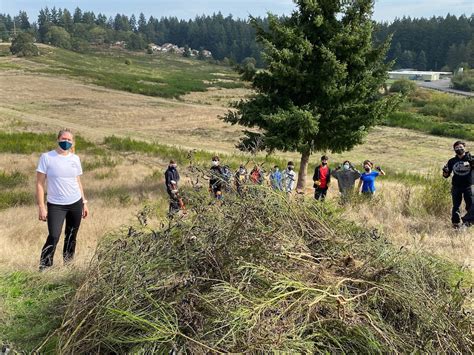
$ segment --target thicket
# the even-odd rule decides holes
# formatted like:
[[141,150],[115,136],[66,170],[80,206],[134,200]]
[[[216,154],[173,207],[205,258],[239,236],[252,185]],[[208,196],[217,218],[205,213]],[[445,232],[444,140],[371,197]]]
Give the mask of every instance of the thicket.
[[462,72],[455,75],[452,79],[452,83],[454,88],[460,90],[472,92],[474,92],[474,69],[472,70],[466,70]]
[[71,303],[59,331],[59,351],[66,353],[105,352],[115,353],[138,352],[263,352],[267,351],[368,353],[385,352],[468,352],[473,346],[471,317],[462,308],[465,299],[457,267],[428,256],[398,248],[376,232],[364,230],[342,220],[335,211],[325,205],[304,202],[292,203],[283,196],[267,190],[258,188],[249,190],[243,198],[227,194],[222,205],[214,205],[205,194],[188,190],[187,199],[193,208],[186,219],[178,219],[156,231],[143,226],[128,227],[110,235],[99,247],[96,258],[82,286]]

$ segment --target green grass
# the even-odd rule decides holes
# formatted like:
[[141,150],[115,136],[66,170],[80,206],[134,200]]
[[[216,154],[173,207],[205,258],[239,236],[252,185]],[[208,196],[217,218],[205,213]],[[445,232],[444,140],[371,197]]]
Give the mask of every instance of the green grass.
[[[122,138],[114,136],[109,136],[104,139],[104,143],[110,150],[121,152],[135,152],[150,155],[158,156],[166,160],[173,159],[182,165],[190,162],[207,165],[210,165],[212,158],[217,153],[201,150],[187,150],[182,148],[163,144],[140,141],[129,138]],[[248,162],[256,162],[263,165],[268,170],[275,165],[282,167],[286,167],[287,161],[274,156],[258,156],[256,157],[241,153],[243,154],[218,154],[223,165],[227,165],[234,169],[238,168],[239,165]]]
[[33,205],[35,202],[35,198],[33,192],[29,191],[17,190],[8,190],[4,191],[0,191],[0,210],[1,210],[13,207],[28,205]]
[[[169,98],[176,98],[190,92],[206,91],[209,86],[228,87],[243,87],[243,83],[237,81],[238,77],[229,67],[215,65],[193,59],[187,59],[173,55],[148,55],[122,51],[98,51],[87,53],[78,53],[58,48],[41,48],[41,56],[27,59],[47,66],[43,68],[27,69],[32,71],[77,77],[104,87],[151,96],[157,96]],[[220,79],[232,80],[235,82],[223,82],[215,80],[215,73],[221,73],[225,74]],[[129,65],[125,64],[128,59]]]
[[473,140],[474,138],[474,99],[461,97],[450,94],[426,91],[418,89],[414,94],[409,95],[405,102],[400,105],[399,110],[390,114],[383,120],[382,124],[388,126],[405,128],[439,136]]
[[18,171],[15,171],[11,173],[4,172],[0,171],[0,188],[3,189],[9,189],[17,187],[25,184],[28,180],[28,176]]
[[44,343],[40,353],[54,353],[57,339],[52,333],[61,324],[63,313],[66,307],[79,283],[79,276],[71,272],[63,272],[62,274],[48,273],[39,274],[38,272],[18,271],[14,272],[0,272],[0,306],[2,310],[0,314],[0,343],[10,346],[16,352],[31,353]]
[[436,117],[430,116],[426,116],[412,112],[394,112],[384,119],[383,124],[392,127],[398,127],[410,129],[438,136],[458,138],[461,139],[474,140],[474,125],[460,123],[439,121]]
[[[34,133],[28,132],[13,132],[9,133],[0,131],[0,153],[28,154],[45,152],[54,149],[56,146],[56,142],[57,138],[55,134]],[[75,136],[76,146],[76,152],[83,151],[93,154],[100,155],[105,154],[105,151],[91,142],[86,140],[79,136]]]

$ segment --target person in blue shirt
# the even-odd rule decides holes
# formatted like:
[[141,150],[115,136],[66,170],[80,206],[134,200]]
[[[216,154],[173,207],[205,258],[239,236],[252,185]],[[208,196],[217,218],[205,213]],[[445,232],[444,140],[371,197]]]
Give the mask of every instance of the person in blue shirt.
[[373,165],[372,161],[366,160],[363,162],[364,172],[361,174],[358,188],[362,193],[370,196],[374,194],[376,189],[375,186],[375,182],[376,178],[380,175],[386,175],[384,171],[378,166],[376,167],[376,171],[372,171]]
[[281,191],[283,190],[282,185],[282,174],[278,166],[274,166],[273,170],[271,172],[269,177],[270,179],[271,186],[273,189],[274,190]]

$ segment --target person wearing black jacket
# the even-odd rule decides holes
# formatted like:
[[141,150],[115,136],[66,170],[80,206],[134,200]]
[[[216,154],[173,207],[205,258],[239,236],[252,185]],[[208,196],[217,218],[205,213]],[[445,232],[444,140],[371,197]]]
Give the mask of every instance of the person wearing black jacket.
[[218,156],[214,156],[212,159],[212,165],[210,170],[209,191],[213,193],[214,197],[217,199],[222,199],[222,191],[224,183],[223,171],[220,165],[220,161]]
[[174,160],[170,160],[169,166],[165,172],[165,179],[166,189],[170,199],[169,212],[170,215],[176,213],[180,210],[178,194],[178,185],[180,178],[176,163]]
[[[456,141],[453,146],[456,156],[450,159],[443,168],[443,177],[448,179],[452,172],[453,173],[452,184],[452,202],[453,200],[452,216],[451,220],[454,228],[457,228],[461,226],[461,221],[466,225],[470,225],[474,223],[473,188],[473,174],[474,160],[470,153],[465,150],[465,143],[460,141]],[[467,213],[461,219],[461,213],[460,208],[464,198]]]

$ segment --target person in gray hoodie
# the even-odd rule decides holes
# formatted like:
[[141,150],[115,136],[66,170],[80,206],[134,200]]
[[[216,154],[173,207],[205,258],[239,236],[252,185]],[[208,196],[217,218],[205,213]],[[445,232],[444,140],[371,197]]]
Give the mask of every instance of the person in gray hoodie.
[[352,162],[345,160],[342,166],[340,166],[331,172],[332,177],[333,177],[338,181],[338,185],[341,196],[343,203],[348,202],[348,201],[353,193],[354,189],[355,183],[361,176],[360,172],[355,169],[351,163]]

